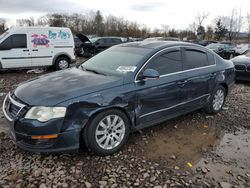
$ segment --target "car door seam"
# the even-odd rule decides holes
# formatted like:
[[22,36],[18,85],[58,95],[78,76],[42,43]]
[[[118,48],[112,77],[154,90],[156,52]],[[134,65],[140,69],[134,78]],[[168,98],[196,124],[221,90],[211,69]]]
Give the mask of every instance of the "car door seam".
[[179,106],[192,102],[201,98],[210,96],[210,94],[206,94],[201,96],[200,96],[194,99],[184,102],[182,102],[180,103],[167,108],[165,108],[151,112],[141,115],[139,118],[142,118],[149,115],[164,111],[174,108],[178,106]]

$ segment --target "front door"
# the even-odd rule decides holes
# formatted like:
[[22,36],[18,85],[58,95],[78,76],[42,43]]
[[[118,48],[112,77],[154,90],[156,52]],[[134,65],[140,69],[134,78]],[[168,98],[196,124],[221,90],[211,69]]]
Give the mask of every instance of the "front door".
[[4,40],[1,44],[1,48],[0,53],[2,68],[13,68],[26,67],[30,67],[31,65],[31,56],[30,51],[27,45],[27,35],[25,34],[13,34]]
[[150,61],[141,72],[147,69],[153,69],[158,71],[161,75],[159,79],[150,80],[150,79],[138,81],[138,79],[135,84],[137,100],[137,107],[136,112],[137,120],[137,124],[140,128],[156,122],[176,116],[179,114],[180,105],[183,101],[183,94],[181,88],[179,84],[183,79],[182,74],[177,73],[182,71],[182,54],[179,48],[173,48],[164,51],[160,53],[151,60]]

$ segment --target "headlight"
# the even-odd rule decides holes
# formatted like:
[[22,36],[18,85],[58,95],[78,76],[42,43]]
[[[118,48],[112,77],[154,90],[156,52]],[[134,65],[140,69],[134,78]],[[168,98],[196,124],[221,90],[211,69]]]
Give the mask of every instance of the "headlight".
[[59,118],[64,117],[66,112],[66,108],[64,107],[32,107],[27,113],[25,117],[25,119],[32,119],[37,120],[41,122],[45,122],[51,119]]

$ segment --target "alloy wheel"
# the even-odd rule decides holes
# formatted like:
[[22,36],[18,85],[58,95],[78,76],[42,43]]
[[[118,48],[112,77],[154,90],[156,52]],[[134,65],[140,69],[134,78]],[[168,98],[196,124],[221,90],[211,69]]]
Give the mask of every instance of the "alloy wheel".
[[107,115],[99,122],[97,128],[96,127],[95,138],[97,143],[102,149],[109,150],[116,148],[122,142],[125,135],[125,124],[123,120],[120,116],[116,115]]
[[223,90],[222,89],[218,89],[215,94],[214,96],[213,103],[213,108],[215,111],[219,111],[222,107],[224,103],[225,98],[225,94]]
[[68,62],[65,60],[63,59],[59,61],[58,65],[61,70],[67,69],[68,67]]

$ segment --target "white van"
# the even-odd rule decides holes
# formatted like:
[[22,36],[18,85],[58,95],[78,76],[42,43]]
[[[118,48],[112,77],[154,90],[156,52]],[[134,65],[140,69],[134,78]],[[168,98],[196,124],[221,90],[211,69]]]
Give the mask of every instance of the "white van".
[[9,30],[0,36],[0,69],[21,68],[36,67],[49,66],[53,66],[57,69],[60,70],[68,68],[70,64],[75,61],[74,44],[73,36],[71,31],[69,28],[49,27],[17,27]]

